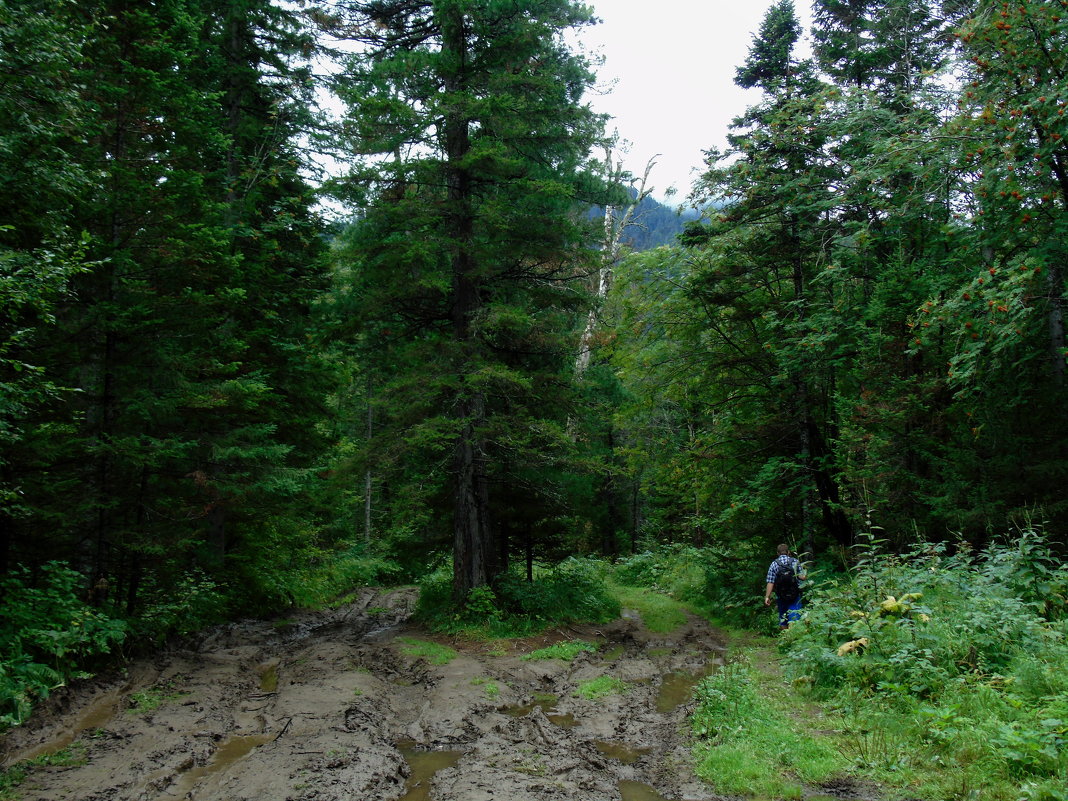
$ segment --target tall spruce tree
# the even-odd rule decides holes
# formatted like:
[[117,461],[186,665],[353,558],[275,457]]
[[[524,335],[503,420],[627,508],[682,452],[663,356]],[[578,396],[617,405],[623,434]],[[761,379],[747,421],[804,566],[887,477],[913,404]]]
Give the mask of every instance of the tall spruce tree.
[[241,532],[272,532],[308,461],[314,421],[305,413],[317,393],[315,361],[300,351],[310,302],[321,282],[321,238],[294,144],[308,98],[307,75],[295,67],[312,45],[292,14],[269,2],[175,0],[144,6],[115,0],[62,5],[80,32],[80,59],[70,75],[84,109],[78,135],[63,143],[72,167],[96,178],[59,198],[52,213],[84,236],[84,256],[94,267],[72,283],[73,297],[56,309],[56,326],[37,350],[61,383],[79,389],[61,406],[41,411],[28,428],[19,465],[26,513],[12,535],[14,558],[32,563],[62,555],[84,570],[111,575],[113,599],[135,609],[146,578],[161,587],[196,565],[221,576],[262,546]]
[[[826,215],[831,205],[829,189],[839,172],[826,155],[827,134],[822,116],[825,103],[812,63],[794,56],[801,32],[791,0],[782,0],[770,8],[735,81],[741,86],[762,88],[765,96],[732,125],[727,157],[711,151],[708,171],[696,189],[700,199],[721,203],[709,227],[691,228],[683,241],[705,250],[690,278],[692,294],[711,317],[709,329],[722,339],[716,366],[728,372],[739,387],[763,384],[764,403],[747,409],[756,416],[736,415],[721,418],[741,441],[749,441],[757,454],[747,496],[762,496],[760,503],[780,510],[786,527],[810,542],[820,515],[824,528],[839,542],[850,541],[850,525],[841,511],[838,466],[830,444],[834,441],[833,376],[814,343],[820,333],[812,325],[813,286],[834,221]],[[728,318],[719,307],[731,306]]]
[[596,182],[583,171],[587,155],[601,133],[601,121],[581,100],[593,77],[586,62],[570,51],[563,34],[592,20],[587,9],[571,0],[379,0],[345,5],[335,24],[364,45],[365,51],[351,61],[338,92],[350,100],[354,152],[382,155],[382,160],[354,172],[352,180],[371,187],[371,200],[346,249],[360,305],[361,331],[374,340],[389,376],[385,389],[392,420],[378,429],[395,437],[404,430],[407,446],[393,456],[422,474],[418,483],[451,512],[455,596],[461,600],[473,589],[491,582],[507,567],[512,535],[499,515],[505,502],[538,507],[541,521],[559,515],[552,465],[570,445],[565,431],[569,367],[576,340],[572,333],[584,300],[579,280],[596,265],[581,204],[595,201]]

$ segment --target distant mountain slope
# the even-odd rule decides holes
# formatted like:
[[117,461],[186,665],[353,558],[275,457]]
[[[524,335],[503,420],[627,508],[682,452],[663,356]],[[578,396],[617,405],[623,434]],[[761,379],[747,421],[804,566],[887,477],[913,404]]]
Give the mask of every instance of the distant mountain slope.
[[[660,246],[676,244],[676,237],[688,222],[699,219],[700,213],[692,208],[676,208],[663,204],[651,197],[645,197],[633,215],[634,223],[628,227],[623,236],[623,243],[635,251],[649,250]],[[603,219],[603,208],[597,208],[591,216]]]

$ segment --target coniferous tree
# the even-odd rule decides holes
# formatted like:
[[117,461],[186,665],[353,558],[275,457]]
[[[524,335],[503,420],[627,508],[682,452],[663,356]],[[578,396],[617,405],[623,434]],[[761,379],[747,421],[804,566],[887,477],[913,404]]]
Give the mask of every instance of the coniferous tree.
[[[56,205],[73,230],[84,232],[84,258],[94,267],[72,284],[73,296],[56,311],[57,325],[39,350],[60,382],[77,389],[66,405],[36,416],[27,434],[21,471],[28,516],[14,532],[17,558],[34,563],[60,554],[87,572],[110,574],[113,599],[135,609],[145,580],[164,585],[195,565],[221,577],[260,548],[275,546],[286,497],[293,494],[309,460],[314,421],[306,415],[323,391],[314,359],[304,354],[306,316],[320,281],[321,230],[309,211],[312,200],[293,143],[303,126],[296,110],[308,104],[307,76],[292,65],[310,53],[311,41],[289,13],[268,2],[201,3],[199,0],[176,0],[147,7],[103,0],[63,7],[82,23],[81,59],[71,75],[86,109],[78,136],[66,145],[72,165],[99,179],[79,186]],[[264,545],[241,532],[263,531]],[[30,536],[44,527],[50,537]]]
[[391,426],[379,430],[395,438],[403,430],[408,445],[394,455],[410,475],[419,472],[425,500],[444,505],[451,513],[455,593],[458,598],[491,581],[506,568],[511,550],[500,514],[506,496],[538,518],[552,518],[560,501],[553,466],[570,446],[565,430],[568,368],[575,347],[570,335],[583,301],[577,282],[593,264],[581,202],[594,200],[595,182],[583,174],[585,158],[600,132],[600,122],[580,100],[592,77],[586,64],[567,49],[563,32],[591,21],[587,10],[568,0],[529,0],[508,4],[477,0],[383,1],[347,5],[349,32],[368,47],[367,55],[353,60],[340,92],[354,95],[353,150],[388,157],[354,179],[370,178],[374,189],[365,217],[355,228],[348,252],[362,311],[362,331],[374,338],[388,371]]

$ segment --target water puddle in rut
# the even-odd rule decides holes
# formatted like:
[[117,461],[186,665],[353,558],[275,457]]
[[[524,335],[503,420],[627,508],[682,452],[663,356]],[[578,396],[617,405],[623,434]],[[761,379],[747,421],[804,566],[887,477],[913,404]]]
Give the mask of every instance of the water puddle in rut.
[[446,750],[440,751],[418,749],[413,743],[405,742],[397,745],[399,750],[411,769],[411,773],[406,783],[406,793],[397,801],[429,801],[433,777],[438,772],[456,764],[463,755],[463,751]]
[[622,780],[618,784],[618,788],[620,792],[622,801],[670,801],[658,793],[650,786],[639,782]]
[[78,713],[71,728],[58,737],[18,755],[17,761],[27,760],[56,753],[70,745],[84,732],[103,728],[118,712],[121,696],[121,692],[115,691],[106,694],[90,704]]
[[610,758],[618,760],[625,764],[632,764],[638,761],[642,756],[651,752],[652,748],[634,748],[618,743],[614,743],[603,741],[594,741],[593,745],[599,752]]
[[535,696],[535,700],[527,704],[508,707],[502,710],[506,714],[513,717],[522,717],[527,715],[535,708],[539,708],[543,711],[550,722],[561,728],[568,729],[575,727],[578,723],[572,713],[559,713],[555,710],[559,699],[553,695]]
[[233,736],[223,742],[206,764],[192,768],[181,776],[165,793],[169,797],[186,798],[199,782],[208,776],[221,773],[257,748],[275,738],[275,734],[258,734]]
[[693,672],[672,672],[664,675],[658,693],[656,707],[658,712],[662,714],[670,712],[680,705],[689,701],[698,682],[710,675],[719,665],[714,661]]

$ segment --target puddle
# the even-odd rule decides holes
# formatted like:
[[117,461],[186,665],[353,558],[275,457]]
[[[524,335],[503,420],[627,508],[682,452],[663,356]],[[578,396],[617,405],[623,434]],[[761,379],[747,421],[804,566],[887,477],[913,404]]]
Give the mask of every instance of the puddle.
[[118,691],[108,693],[87,706],[75,717],[72,727],[58,737],[20,754],[15,761],[27,760],[53,754],[69,746],[84,732],[103,728],[118,713],[121,695]]
[[625,764],[632,764],[637,761],[644,755],[650,753],[651,749],[647,748],[633,748],[622,744],[603,741],[594,741],[593,744],[596,749],[607,757],[618,760]]
[[527,704],[512,706],[508,707],[503,710],[505,714],[514,717],[524,717],[536,708],[540,708],[547,715],[554,710],[558,701],[556,696],[547,695],[543,697],[537,698],[533,701]]
[[664,675],[658,692],[656,708],[658,712],[662,714],[670,712],[680,705],[689,701],[698,682],[712,673],[716,669],[716,664],[709,664],[695,672],[672,672]]
[[413,743],[406,742],[398,745],[399,750],[411,769],[411,773],[405,785],[407,792],[397,801],[429,801],[433,776],[438,772],[455,765],[465,752],[446,750],[439,751],[418,749]]
[[260,668],[260,690],[267,693],[273,693],[277,691],[279,675],[278,670],[279,666],[277,662],[272,662],[264,664]]
[[616,661],[625,653],[625,646],[621,645],[617,645],[603,653],[603,659],[606,661]]
[[181,776],[166,792],[166,796],[182,798],[186,798],[198,783],[207,776],[223,772],[258,747],[274,739],[275,734],[257,734],[230,737],[217,749],[206,764],[192,768]]
[[543,711],[550,722],[561,728],[568,729],[575,727],[578,723],[572,713],[559,713],[555,711],[559,699],[554,695],[544,695],[527,704],[508,707],[502,710],[506,714],[513,717],[522,717],[528,715],[534,708],[539,708]]
[[639,782],[622,780],[618,784],[618,788],[620,792],[622,801],[670,801],[658,793],[650,786]]

